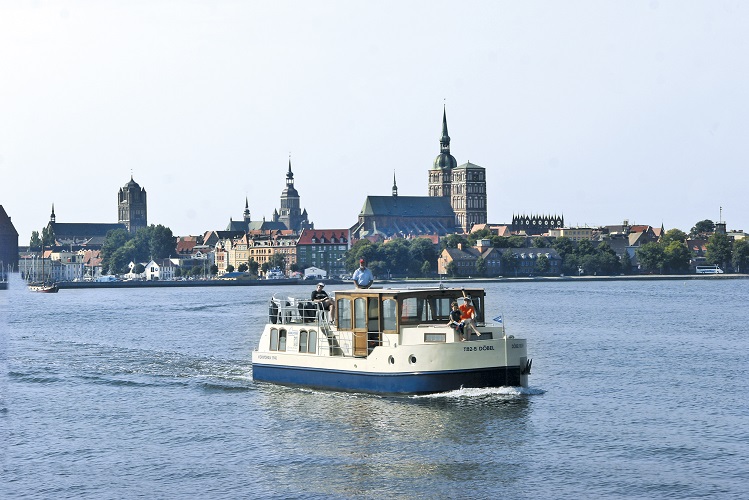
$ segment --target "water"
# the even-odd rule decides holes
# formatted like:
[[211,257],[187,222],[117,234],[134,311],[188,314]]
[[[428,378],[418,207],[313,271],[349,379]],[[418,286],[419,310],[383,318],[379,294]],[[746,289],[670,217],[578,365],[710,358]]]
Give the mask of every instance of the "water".
[[[56,295],[28,293],[14,276],[10,291],[0,292],[3,368],[0,437],[5,444],[0,496],[16,498],[499,498],[745,498],[749,475],[748,280],[488,284],[488,318],[503,312],[509,333],[527,338],[534,362],[530,389],[465,390],[424,397],[384,397],[289,388],[253,383],[250,352],[258,340],[270,287],[97,290],[62,290]],[[307,287],[281,287],[292,294],[307,295]]]

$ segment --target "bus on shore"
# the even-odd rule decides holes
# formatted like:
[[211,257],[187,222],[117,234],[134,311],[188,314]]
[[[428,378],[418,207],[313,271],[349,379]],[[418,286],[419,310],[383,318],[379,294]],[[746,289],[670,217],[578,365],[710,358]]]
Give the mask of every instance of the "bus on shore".
[[717,265],[712,265],[710,266],[696,266],[695,269],[697,274],[722,274],[725,272]]

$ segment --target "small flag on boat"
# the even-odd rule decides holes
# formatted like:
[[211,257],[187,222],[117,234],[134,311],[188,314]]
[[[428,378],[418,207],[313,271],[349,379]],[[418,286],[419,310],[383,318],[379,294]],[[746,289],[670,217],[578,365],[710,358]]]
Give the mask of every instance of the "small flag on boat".
[[503,320],[502,315],[496,316],[498,317],[493,318],[493,322],[494,321],[499,324],[503,324]]

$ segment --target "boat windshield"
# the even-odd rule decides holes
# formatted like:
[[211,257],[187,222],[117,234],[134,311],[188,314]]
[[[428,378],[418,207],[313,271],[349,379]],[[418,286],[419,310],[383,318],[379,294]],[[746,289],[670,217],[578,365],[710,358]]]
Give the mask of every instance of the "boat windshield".
[[[452,303],[457,301],[460,305],[462,297],[441,295],[437,296],[426,295],[403,298],[400,305],[401,318],[401,324],[406,325],[436,323],[445,323],[449,321],[449,315]],[[476,318],[478,323],[483,323],[483,316],[482,297],[473,296],[473,304],[476,310]]]

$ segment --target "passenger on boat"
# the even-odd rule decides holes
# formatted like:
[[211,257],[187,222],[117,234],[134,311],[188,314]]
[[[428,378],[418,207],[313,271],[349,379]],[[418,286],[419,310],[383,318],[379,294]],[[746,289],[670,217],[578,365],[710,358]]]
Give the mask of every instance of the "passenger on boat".
[[464,334],[464,327],[461,321],[462,314],[456,301],[451,304],[452,309],[449,315],[450,319],[448,326],[458,331],[461,341],[465,341]]
[[476,313],[475,308],[472,306],[470,297],[464,296],[463,301],[465,302],[459,308],[461,312],[461,321],[465,334],[466,339],[470,339],[470,328],[475,332],[477,336],[481,336],[481,333],[475,328],[475,317]]
[[368,288],[372,285],[373,281],[373,275],[370,269],[366,267],[364,259],[360,259],[360,267],[354,272],[353,276],[353,280],[356,288]]
[[312,301],[321,304],[324,309],[330,311],[330,319],[332,323],[335,318],[335,303],[323,289],[325,285],[321,282],[317,284],[316,289],[312,291],[311,298]]

